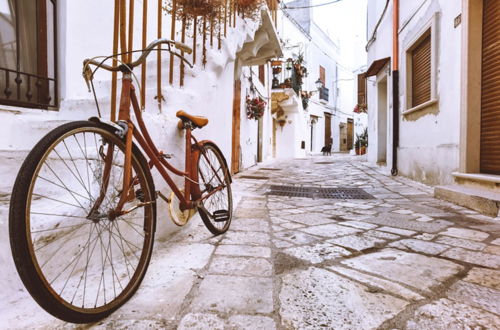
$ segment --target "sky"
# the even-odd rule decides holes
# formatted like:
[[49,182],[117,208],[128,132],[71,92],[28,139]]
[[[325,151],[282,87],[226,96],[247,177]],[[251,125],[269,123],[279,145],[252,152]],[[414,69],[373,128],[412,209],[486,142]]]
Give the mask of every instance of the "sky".
[[[341,58],[342,64],[350,69],[355,70],[366,64],[366,54],[364,49],[366,42],[366,22],[367,0],[341,0],[339,2],[313,8],[313,19],[330,37],[334,41],[341,47]],[[311,5],[318,5],[331,2],[333,0],[311,0]],[[284,1],[286,3],[291,1]]]

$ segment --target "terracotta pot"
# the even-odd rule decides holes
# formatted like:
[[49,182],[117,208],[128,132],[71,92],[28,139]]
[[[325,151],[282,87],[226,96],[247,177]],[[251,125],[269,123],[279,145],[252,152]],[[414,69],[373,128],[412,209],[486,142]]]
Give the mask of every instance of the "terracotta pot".
[[271,66],[280,66],[282,65],[282,61],[280,60],[274,60],[272,61],[271,62]]

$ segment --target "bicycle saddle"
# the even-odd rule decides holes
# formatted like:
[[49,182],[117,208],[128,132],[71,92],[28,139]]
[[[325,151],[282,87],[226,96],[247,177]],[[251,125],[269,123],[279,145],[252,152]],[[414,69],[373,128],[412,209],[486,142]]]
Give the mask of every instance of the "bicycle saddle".
[[210,122],[207,118],[199,116],[193,116],[189,114],[182,110],[181,110],[176,113],[176,115],[181,121],[179,124],[180,129],[182,127],[184,122],[189,122],[193,124],[196,128],[201,128],[205,126]]

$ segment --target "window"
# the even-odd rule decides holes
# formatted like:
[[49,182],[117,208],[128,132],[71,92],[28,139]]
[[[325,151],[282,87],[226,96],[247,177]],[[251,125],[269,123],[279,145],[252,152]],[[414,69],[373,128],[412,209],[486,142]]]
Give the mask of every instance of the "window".
[[259,80],[265,87],[265,70],[266,66],[264,65],[260,65],[258,71]]
[[0,0],[0,104],[45,109],[57,107],[56,56],[56,0]]
[[325,68],[321,66],[319,68],[319,80],[324,84],[322,85],[326,86],[326,77]]
[[431,38],[430,31],[428,31],[421,41],[418,42],[410,53],[411,59],[411,71],[412,75],[411,84],[412,91],[411,104],[412,108],[420,105],[431,100]]
[[437,37],[436,33],[437,29],[438,14],[436,13],[429,19],[428,23],[418,27],[417,33],[409,33],[415,37],[406,42],[406,51],[405,55],[406,59],[406,94],[404,115],[429,107],[437,102],[436,80],[437,64],[436,56],[437,52]]
[[364,73],[362,74],[358,74],[357,79],[357,96],[358,94],[357,101],[358,107],[361,106],[366,107],[367,102],[366,97],[366,74]]

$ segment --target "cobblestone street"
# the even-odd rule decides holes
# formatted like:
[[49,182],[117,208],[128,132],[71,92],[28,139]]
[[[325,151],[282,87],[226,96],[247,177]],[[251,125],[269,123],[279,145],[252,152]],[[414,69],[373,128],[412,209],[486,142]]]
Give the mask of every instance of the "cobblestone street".
[[[221,237],[212,237],[198,217],[187,227],[166,241],[157,241],[152,261],[144,282],[132,300],[106,320],[90,327],[107,328],[262,329],[500,329],[500,220],[482,216],[475,212],[434,198],[431,188],[404,178],[384,175],[353,156],[335,154],[331,157],[316,157],[284,162],[273,162],[237,175],[234,179],[235,215],[229,232]],[[290,185],[308,187],[361,188],[374,199],[329,199],[268,195],[270,185]],[[8,310],[2,308],[3,324],[7,327],[48,328],[73,326],[55,320],[36,306],[22,310],[15,307],[25,305],[27,301],[11,301]],[[160,214],[158,221],[164,221]]]

